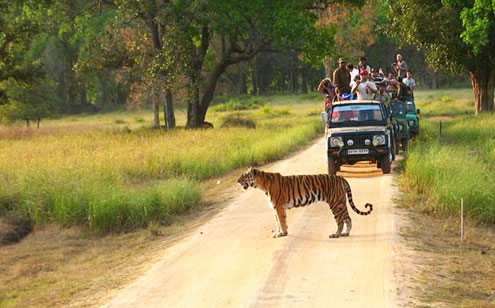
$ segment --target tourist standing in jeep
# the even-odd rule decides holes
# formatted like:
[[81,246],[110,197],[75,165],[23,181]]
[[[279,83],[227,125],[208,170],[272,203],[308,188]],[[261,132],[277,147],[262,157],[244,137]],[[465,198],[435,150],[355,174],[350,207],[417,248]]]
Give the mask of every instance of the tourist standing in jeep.
[[346,66],[347,62],[344,58],[340,58],[339,61],[339,68],[336,69],[333,73],[333,79],[336,92],[337,95],[340,96],[351,93],[351,89],[350,85],[351,81],[351,76]]
[[406,62],[403,58],[401,54],[397,54],[396,59],[397,59],[397,63],[394,63],[394,69],[396,73],[397,77],[405,78],[406,77],[406,73],[408,69],[407,63]]
[[317,89],[318,92],[323,94],[325,98],[325,108],[323,109],[327,110],[330,106],[331,107],[335,94],[335,90],[334,86],[333,86],[330,78],[324,78],[320,83]]
[[403,79],[403,83],[409,88],[409,94],[412,99],[414,99],[414,89],[416,85],[415,81],[413,78],[412,73],[409,69],[406,73],[406,75],[407,77]]
[[373,94],[379,93],[378,92],[378,90],[374,82],[368,80],[369,72],[363,69],[360,73],[361,80],[356,80],[355,84],[352,90],[352,93],[356,93],[357,95],[357,99],[360,100],[372,100],[373,98]]

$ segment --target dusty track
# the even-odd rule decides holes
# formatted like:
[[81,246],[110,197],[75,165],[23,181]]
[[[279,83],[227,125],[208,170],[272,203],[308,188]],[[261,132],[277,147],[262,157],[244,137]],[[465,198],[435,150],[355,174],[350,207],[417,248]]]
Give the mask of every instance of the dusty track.
[[[239,188],[239,196],[221,212],[182,241],[165,250],[162,259],[152,267],[148,273],[121,291],[106,307],[303,307],[396,307],[392,274],[393,266],[392,247],[396,239],[395,216],[392,210],[392,199],[394,192],[391,175],[381,175],[374,166],[362,165],[344,168],[342,174],[347,178],[351,186],[355,203],[362,211],[364,203],[369,202],[374,205],[374,212],[368,216],[359,216],[349,208],[353,222],[353,227],[350,237],[331,239],[327,236],[335,231],[336,225],[327,204],[321,203],[288,211],[289,236],[273,240],[270,235],[275,228],[273,216],[263,192],[252,189],[244,192]],[[287,159],[262,168],[268,171],[275,171],[285,174],[308,174],[325,173],[326,169],[324,141],[320,140],[305,150]]]

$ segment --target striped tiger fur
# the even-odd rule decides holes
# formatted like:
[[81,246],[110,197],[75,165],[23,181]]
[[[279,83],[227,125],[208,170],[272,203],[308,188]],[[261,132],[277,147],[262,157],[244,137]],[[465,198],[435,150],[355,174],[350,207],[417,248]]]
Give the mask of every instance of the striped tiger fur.
[[[351,189],[348,182],[340,176],[324,174],[316,175],[299,175],[283,176],[279,173],[264,172],[250,167],[246,172],[241,175],[237,182],[245,190],[251,187],[257,188],[265,192],[271,207],[274,213],[277,230],[271,237],[280,237],[288,235],[288,229],[285,209],[290,209],[293,207],[305,206],[318,201],[324,201],[328,203],[336,221],[337,225],[337,231],[329,236],[331,238],[337,238],[341,236],[348,236],[352,226],[351,221],[346,204],[346,195],[352,209],[359,215],[369,215],[373,209],[372,204],[366,203],[365,207],[370,209],[366,212],[360,211],[353,203]],[[342,233],[344,222],[346,225],[346,231]]]

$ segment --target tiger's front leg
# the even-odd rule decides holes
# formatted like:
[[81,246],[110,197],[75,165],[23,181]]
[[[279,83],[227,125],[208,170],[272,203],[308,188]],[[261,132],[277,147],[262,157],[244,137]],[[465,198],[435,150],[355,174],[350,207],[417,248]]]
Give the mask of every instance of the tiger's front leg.
[[275,218],[277,222],[277,232],[272,234],[272,237],[275,238],[286,236],[287,236],[288,232],[288,228],[286,218],[286,214],[285,209],[282,205],[278,205],[274,210]]

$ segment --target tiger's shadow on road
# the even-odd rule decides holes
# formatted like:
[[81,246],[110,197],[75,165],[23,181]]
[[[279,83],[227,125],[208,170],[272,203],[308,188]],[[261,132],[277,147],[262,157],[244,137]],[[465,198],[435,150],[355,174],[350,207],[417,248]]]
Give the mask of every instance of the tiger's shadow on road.
[[289,234],[286,238],[295,241],[307,242],[322,243],[338,244],[343,243],[366,243],[373,242],[377,243],[382,242],[388,242],[393,235],[390,231],[385,233],[381,233],[359,234],[351,234],[350,236],[337,238],[332,239],[324,236],[323,235],[321,239],[317,239],[313,237],[309,237],[302,235],[293,235]]

